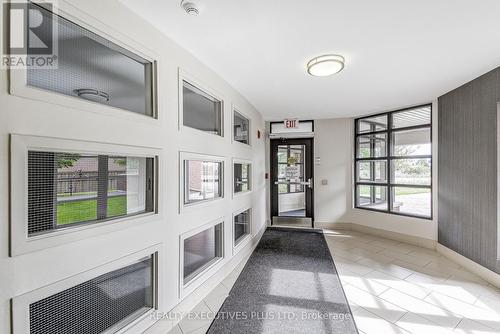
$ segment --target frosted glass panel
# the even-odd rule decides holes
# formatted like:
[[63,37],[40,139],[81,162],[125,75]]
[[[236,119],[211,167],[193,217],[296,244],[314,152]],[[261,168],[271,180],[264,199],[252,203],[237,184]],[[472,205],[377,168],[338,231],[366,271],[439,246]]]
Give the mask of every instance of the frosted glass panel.
[[222,223],[220,223],[194,235],[184,240],[184,282],[186,283],[204,270],[212,263],[223,256],[222,249],[223,232]]

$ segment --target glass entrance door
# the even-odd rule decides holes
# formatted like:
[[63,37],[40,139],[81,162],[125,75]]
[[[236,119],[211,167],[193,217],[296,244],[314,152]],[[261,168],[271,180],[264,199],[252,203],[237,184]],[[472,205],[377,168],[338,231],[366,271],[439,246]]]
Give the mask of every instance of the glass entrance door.
[[313,199],[312,141],[311,137],[302,139],[277,139],[271,141],[272,187],[272,225],[306,227],[313,227],[313,211],[312,207]]

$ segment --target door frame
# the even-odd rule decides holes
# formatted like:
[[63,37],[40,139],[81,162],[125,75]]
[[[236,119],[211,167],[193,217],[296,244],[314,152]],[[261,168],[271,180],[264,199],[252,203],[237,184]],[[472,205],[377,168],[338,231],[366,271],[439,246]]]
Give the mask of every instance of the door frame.
[[273,188],[278,186],[273,183],[278,180],[277,157],[277,150],[279,145],[305,145],[306,147],[304,161],[306,174],[303,176],[306,181],[310,177],[313,183],[313,188],[305,186],[306,206],[306,217],[311,217],[312,227],[313,229],[315,224],[314,217],[314,138],[310,138],[286,138],[270,139],[270,201],[271,199],[270,208],[270,219],[271,227],[273,224],[273,216],[279,216],[278,209],[279,193]]

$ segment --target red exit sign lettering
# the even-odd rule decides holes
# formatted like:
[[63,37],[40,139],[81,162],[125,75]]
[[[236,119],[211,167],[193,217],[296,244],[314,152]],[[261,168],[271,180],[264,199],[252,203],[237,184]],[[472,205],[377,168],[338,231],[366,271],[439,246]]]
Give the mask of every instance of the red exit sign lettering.
[[293,128],[298,128],[299,126],[299,121],[296,119],[287,119],[285,120],[284,121],[284,127],[288,129]]

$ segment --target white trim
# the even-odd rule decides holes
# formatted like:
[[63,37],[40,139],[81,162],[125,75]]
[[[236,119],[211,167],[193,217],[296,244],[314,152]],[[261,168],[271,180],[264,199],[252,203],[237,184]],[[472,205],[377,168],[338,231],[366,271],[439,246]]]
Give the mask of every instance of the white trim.
[[[190,152],[180,151],[179,155],[179,213],[193,210],[193,208],[198,209],[224,199],[225,197],[226,166],[226,158],[221,156],[208,155],[204,154]],[[222,163],[222,179],[219,186],[221,190],[221,196],[216,198],[203,200],[195,202],[189,203],[185,203],[185,171],[184,164],[186,160],[209,161],[211,162]]]
[[[144,122],[152,125],[157,123],[159,118],[157,86],[158,80],[158,66],[156,61],[159,57],[149,50],[125,36],[120,34],[91,16],[63,1],[55,1],[53,9],[54,13],[68,20],[133,53],[152,63],[152,102],[153,116],[144,115],[128,110],[98,103],[51,91],[29,86],[27,84],[27,70],[18,68],[9,68],[9,94],[60,106],[67,107],[67,111],[71,111],[75,110],[94,113],[131,120],[131,121]],[[35,0],[33,2],[43,7],[43,1]]]
[[496,273],[477,263],[450,249],[443,245],[438,243],[436,247],[437,252],[460,265],[469,271],[490,283],[500,289],[500,274]]
[[160,243],[147,248],[83,272],[46,286],[44,286],[30,292],[17,296],[12,299],[12,325],[13,334],[24,334],[30,332],[29,311],[29,307],[31,303],[45,298],[107,273],[124,267],[134,263],[142,258],[149,256],[153,256],[153,266],[154,270],[153,281],[153,308],[122,328],[117,333],[142,333],[150,324],[150,315],[156,310],[161,309],[161,299],[158,288],[158,283],[162,281],[163,275],[160,263],[163,263],[163,247]]
[[[254,180],[253,175],[253,164],[251,160],[235,158],[232,158],[232,162],[231,167],[232,167],[231,174],[232,178],[231,179],[232,195],[233,199],[248,194],[252,193],[253,189],[254,189],[253,180]],[[234,187],[234,176],[235,178],[234,168],[235,164],[245,164],[249,165],[250,169],[249,174],[249,183],[248,181],[249,190],[245,191],[241,191],[236,193]]]
[[[200,80],[194,76],[190,74],[185,70],[179,67],[178,70],[178,127],[179,131],[184,132],[192,133],[195,135],[200,134],[208,136],[211,138],[218,137],[225,140],[225,110],[226,106],[225,99],[221,94],[211,88]],[[201,91],[212,98],[221,102],[220,128],[221,134],[219,135],[208,133],[202,130],[201,130],[187,126],[184,126],[183,121],[183,82],[185,81]]]
[[[179,236],[179,298],[182,299],[184,298],[196,289],[217,272],[221,268],[224,263],[226,258],[225,235],[225,217],[221,217],[215,220],[184,233]],[[221,246],[222,256],[211,263],[194,277],[184,284],[184,242],[187,238],[220,224],[222,224],[221,238],[222,244]]]
[[[152,212],[104,221],[93,224],[80,225],[55,231],[37,236],[28,237],[28,178],[27,174],[29,150],[46,150],[52,152],[71,152],[113,155],[119,154],[140,157],[154,158],[158,160],[161,155],[161,149],[148,147],[120,145],[68,139],[11,134],[11,157],[10,166],[11,170],[10,181],[11,217],[10,221],[11,229],[11,256],[18,255],[96,236],[149,222],[158,220],[157,205],[153,205],[156,209]],[[155,184],[154,197],[154,202],[157,203],[158,193],[158,179],[160,162],[158,161],[154,173]]]
[[[243,110],[234,104],[232,104],[231,113],[231,134],[232,132],[231,141],[233,144],[237,144],[244,145],[240,147],[242,147],[251,148],[253,144],[253,138],[252,134],[253,126],[251,117],[249,117],[247,113],[240,111]],[[235,140],[234,137],[235,137],[234,128],[234,123],[235,113],[239,114],[243,117],[248,120],[248,144],[243,143]]]
[[[249,206],[232,213],[232,221],[231,223],[232,227],[231,240],[232,246],[233,256],[235,255],[245,247],[252,238],[253,234],[253,210],[251,206]],[[248,234],[241,237],[240,241],[236,245],[235,236],[235,231],[234,220],[236,216],[248,210],[249,212],[249,229]]]

